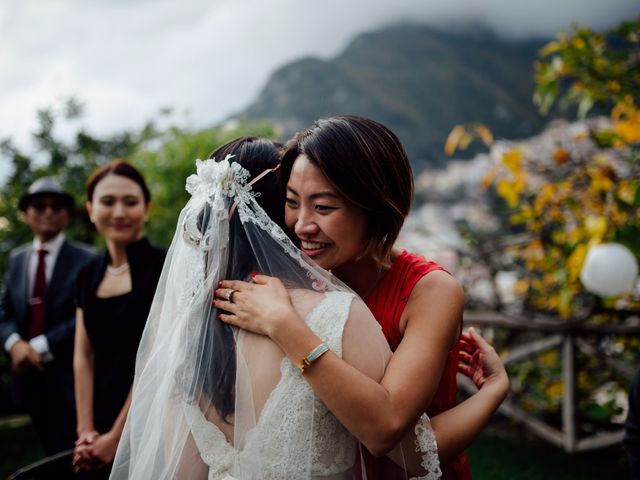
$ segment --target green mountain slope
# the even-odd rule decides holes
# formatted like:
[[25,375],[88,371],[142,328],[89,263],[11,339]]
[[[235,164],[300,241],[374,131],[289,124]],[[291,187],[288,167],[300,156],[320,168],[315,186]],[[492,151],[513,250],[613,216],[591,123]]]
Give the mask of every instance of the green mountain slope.
[[243,119],[269,119],[282,125],[284,138],[318,118],[341,113],[359,114],[372,117],[389,126],[403,141],[415,166],[433,165],[444,161],[443,145],[448,133],[455,124],[479,120],[490,126],[496,136],[510,138],[527,136],[538,131],[544,123],[531,101],[533,90],[533,62],[536,50],[544,43],[540,40],[514,41],[503,40],[490,32],[478,28],[462,33],[443,32],[427,26],[399,25],[357,36],[338,57],[326,61],[315,58],[305,58],[286,65],[274,72],[258,97],[247,109],[233,117]]

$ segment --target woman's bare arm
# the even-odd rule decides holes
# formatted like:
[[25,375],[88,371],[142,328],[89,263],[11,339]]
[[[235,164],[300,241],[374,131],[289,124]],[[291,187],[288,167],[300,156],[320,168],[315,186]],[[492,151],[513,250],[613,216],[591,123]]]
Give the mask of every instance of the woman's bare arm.
[[505,398],[509,388],[509,381],[507,373],[497,352],[471,327],[467,332],[463,333],[461,339],[462,347],[459,371],[472,379],[479,390],[457,406],[438,415],[431,419],[433,429],[436,433],[440,458],[445,463],[467,447],[481,431]]
[[[461,356],[458,370],[473,380],[479,390],[460,404],[439,414],[431,419],[431,428],[436,439],[438,456],[440,463],[447,463],[462,451],[467,448],[488,422],[508,393],[509,383],[506,371],[496,351],[478,334],[471,328],[461,335]],[[416,475],[423,475],[427,473],[422,468],[422,455],[416,451],[416,436],[414,431],[410,431],[397,446],[387,455],[394,461]]]
[[76,311],[76,325],[73,360],[74,378],[74,387],[76,403],[77,425],[77,433],[80,438],[85,434],[95,431],[93,411],[93,398],[94,392],[93,388],[94,378],[94,353],[84,325],[83,312],[79,307]]
[[[462,312],[462,292],[456,281],[446,273],[434,272],[418,281],[407,307],[406,329],[403,340],[391,359],[379,384],[331,352],[326,354],[303,375],[321,399],[345,427],[355,435],[373,454],[384,454],[396,445],[412,427],[430,403],[437,388],[447,355],[457,336]],[[217,305],[232,315],[222,315],[221,320],[258,333],[266,334],[275,341],[290,359],[296,364],[322,341],[306,325],[292,307],[287,292],[277,278],[256,275],[254,284],[236,281],[224,281],[221,287],[237,289],[233,303],[218,301]]]

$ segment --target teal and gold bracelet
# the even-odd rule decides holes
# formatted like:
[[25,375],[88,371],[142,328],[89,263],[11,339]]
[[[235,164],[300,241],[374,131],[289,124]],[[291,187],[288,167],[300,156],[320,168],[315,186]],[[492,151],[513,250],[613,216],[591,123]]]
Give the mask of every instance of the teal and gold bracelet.
[[323,342],[311,351],[307,356],[303,358],[298,366],[299,370],[304,373],[306,368],[307,368],[325,353],[329,351],[329,347]]

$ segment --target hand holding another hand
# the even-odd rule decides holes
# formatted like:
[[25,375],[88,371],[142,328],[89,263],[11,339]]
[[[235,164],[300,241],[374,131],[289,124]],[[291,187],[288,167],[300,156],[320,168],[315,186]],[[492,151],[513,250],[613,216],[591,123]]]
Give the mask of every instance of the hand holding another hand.
[[102,467],[111,464],[114,460],[119,441],[119,438],[111,432],[107,432],[95,438],[91,447],[93,457],[97,460],[99,467]]
[[93,470],[105,467],[113,462],[118,444],[118,438],[110,432],[101,434],[94,430],[81,434],[76,442],[72,463],[75,472],[82,470]]
[[96,462],[93,457],[91,447],[95,439],[100,435],[96,430],[91,430],[80,433],[75,443],[75,447],[72,462],[73,469],[76,473],[82,470],[91,470],[96,468]]

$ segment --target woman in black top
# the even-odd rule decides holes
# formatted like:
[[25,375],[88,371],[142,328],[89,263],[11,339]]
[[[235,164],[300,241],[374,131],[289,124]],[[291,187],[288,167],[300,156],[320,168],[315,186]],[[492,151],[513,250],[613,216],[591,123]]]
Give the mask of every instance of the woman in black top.
[[149,210],[150,194],[142,175],[124,160],[117,160],[98,169],[89,179],[86,188],[88,213],[98,232],[104,237],[107,248],[104,256],[89,263],[80,273],[77,283],[77,319],[74,358],[74,369],[78,438],[73,460],[74,468],[86,478],[107,478],[125,422],[130,403],[130,393],[133,380],[136,354],[164,261],[165,251],[151,245],[141,234]]

